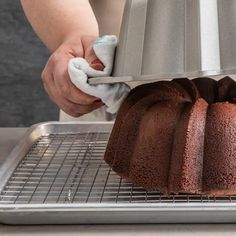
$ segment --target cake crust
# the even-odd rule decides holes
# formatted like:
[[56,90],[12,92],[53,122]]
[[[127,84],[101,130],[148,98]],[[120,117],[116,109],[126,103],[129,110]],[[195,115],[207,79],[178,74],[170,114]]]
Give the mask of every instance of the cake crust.
[[191,80],[184,78],[152,83],[139,86],[132,90],[123,103],[119,111],[106,149],[105,160],[117,174],[139,186],[143,187],[147,190],[159,190],[165,195],[182,193],[216,195],[236,194],[236,82],[228,76],[218,81],[208,78],[198,78]]

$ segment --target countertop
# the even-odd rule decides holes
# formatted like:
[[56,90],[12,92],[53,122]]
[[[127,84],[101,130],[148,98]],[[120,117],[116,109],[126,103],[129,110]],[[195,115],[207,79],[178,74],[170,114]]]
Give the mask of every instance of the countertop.
[[[0,225],[0,236],[9,235],[46,235],[50,236],[57,235],[74,235],[72,236],[81,235],[97,235],[95,236],[104,235],[133,235],[131,236],[140,235],[173,235],[171,236],[180,235],[205,235],[209,236],[213,235],[215,236],[219,235],[223,236],[230,235],[236,235],[236,224],[169,224],[157,224],[153,225],[67,225],[53,226],[55,225],[39,226],[16,226]],[[27,129],[25,128],[0,128],[0,163],[5,159],[10,151],[21,137],[23,136]]]

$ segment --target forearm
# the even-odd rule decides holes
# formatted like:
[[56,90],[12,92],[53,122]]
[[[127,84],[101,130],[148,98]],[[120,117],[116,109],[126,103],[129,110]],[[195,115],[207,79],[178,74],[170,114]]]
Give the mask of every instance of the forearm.
[[55,51],[62,43],[67,41],[78,36],[87,35],[98,36],[98,27],[97,22],[88,0],[25,0],[21,0],[23,8],[27,17],[35,31],[41,39],[50,50]]

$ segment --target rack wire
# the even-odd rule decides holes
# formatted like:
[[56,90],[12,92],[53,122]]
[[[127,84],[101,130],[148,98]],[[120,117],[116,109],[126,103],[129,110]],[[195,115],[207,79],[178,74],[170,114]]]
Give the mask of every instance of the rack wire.
[[115,173],[110,168],[103,160],[105,150],[110,133],[106,132],[94,133],[96,132],[86,132],[82,133],[72,133],[52,134],[40,137],[33,145],[17,166],[0,194],[0,204],[23,204],[27,203],[31,204],[44,203],[66,203],[70,204],[77,203],[138,203],[154,203],[203,202],[207,203],[216,202],[236,202],[236,196],[211,197],[200,195],[173,195],[169,197],[163,196],[159,191],[147,192],[142,188],[134,185],[121,178]]

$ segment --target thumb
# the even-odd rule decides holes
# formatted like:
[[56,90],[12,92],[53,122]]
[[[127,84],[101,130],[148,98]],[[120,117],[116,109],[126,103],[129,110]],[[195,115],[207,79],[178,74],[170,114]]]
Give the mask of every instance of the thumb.
[[89,36],[84,38],[83,39],[84,55],[85,58],[93,69],[98,70],[103,70],[105,67],[102,62],[98,59],[93,49],[93,44],[94,40],[98,37],[96,37]]
[[87,58],[87,60],[91,67],[96,70],[100,70],[102,71],[105,67],[101,61],[96,57],[95,52],[94,55],[91,57]]

